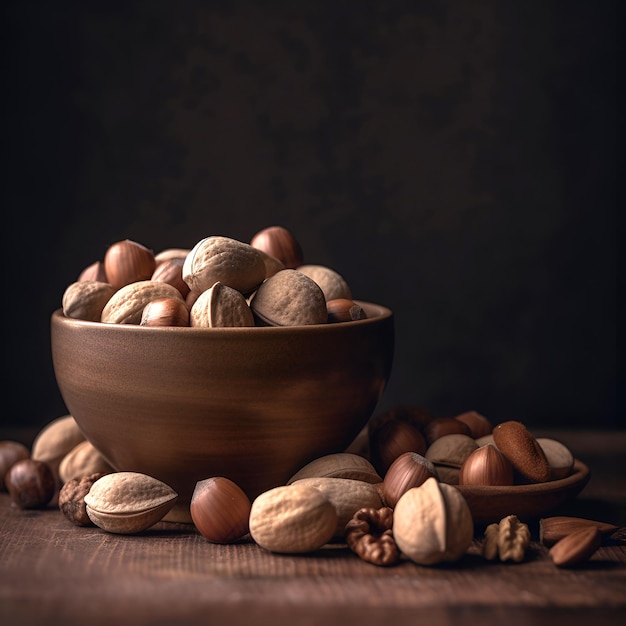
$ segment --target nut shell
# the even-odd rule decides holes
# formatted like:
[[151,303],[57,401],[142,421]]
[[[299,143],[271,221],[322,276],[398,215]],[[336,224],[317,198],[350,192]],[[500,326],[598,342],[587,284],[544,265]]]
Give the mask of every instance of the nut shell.
[[312,279],[321,289],[327,302],[338,299],[345,299],[352,300],[352,292],[347,282],[339,273],[332,269],[323,265],[308,264],[297,267],[298,271]]
[[253,247],[262,251],[273,258],[278,259],[285,268],[294,269],[303,264],[303,253],[300,245],[292,233],[287,228],[280,226],[269,226],[256,233],[252,238],[250,244]]
[[391,465],[385,475],[383,483],[383,495],[384,503],[393,509],[402,495],[407,491],[412,488],[421,486],[430,477],[438,478],[437,472],[434,464],[423,456],[413,452],[406,452],[397,457]]
[[193,304],[190,313],[190,325],[196,327],[216,328],[221,327],[250,327],[255,325],[253,314],[245,298],[240,291],[218,282],[202,293]]
[[171,487],[152,477],[136,472],[119,472],[105,475],[94,483],[84,499],[88,516],[95,525],[111,533],[130,534],[143,531],[160,521],[175,504],[178,495]]
[[134,241],[128,239],[112,244],[105,253],[104,260],[104,268],[108,282],[118,289],[131,283],[150,279],[156,267],[155,257],[153,251]]

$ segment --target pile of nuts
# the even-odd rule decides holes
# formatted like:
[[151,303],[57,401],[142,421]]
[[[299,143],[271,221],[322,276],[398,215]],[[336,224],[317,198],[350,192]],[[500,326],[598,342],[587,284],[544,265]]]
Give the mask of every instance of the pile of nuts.
[[[425,566],[457,561],[468,552],[477,531],[470,508],[457,485],[513,485],[560,479],[573,470],[573,456],[563,444],[554,440],[536,439],[520,421],[505,421],[493,427],[485,417],[472,411],[454,417],[433,418],[428,411],[412,407],[397,407],[371,420],[367,428],[368,451],[361,453],[347,451],[320,457],[301,468],[284,484],[263,492],[252,501],[236,483],[224,476],[210,476],[196,484],[189,507],[196,530],[211,543],[233,543],[248,537],[263,549],[278,553],[304,554],[343,541],[360,559],[378,566],[389,566],[406,560]],[[77,526],[96,526],[110,533],[134,534],[146,530],[164,518],[177,501],[177,492],[153,477],[134,472],[115,472],[82,434],[72,416],[66,415],[51,422],[39,432],[30,450],[16,441],[0,441],[0,486],[5,485],[15,505],[24,509],[46,507],[58,494],[58,507],[66,518]],[[619,529],[614,524],[569,517],[550,517],[540,520],[540,539],[556,567],[568,567],[590,558],[605,538]],[[529,529],[514,513],[486,527],[479,545],[484,560],[519,563],[525,560],[531,537]]]
[[170,248],[155,254],[152,250],[137,242],[129,240],[118,241],[107,249],[102,260],[91,264],[79,274],[77,281],[68,286],[62,297],[62,309],[65,316],[77,319],[107,323],[152,326],[233,327],[305,325],[353,321],[367,316],[361,306],[353,301],[350,287],[339,273],[324,265],[304,264],[301,246],[289,230],[281,226],[270,226],[256,233],[248,243],[223,236],[210,236],[198,241],[192,249]]

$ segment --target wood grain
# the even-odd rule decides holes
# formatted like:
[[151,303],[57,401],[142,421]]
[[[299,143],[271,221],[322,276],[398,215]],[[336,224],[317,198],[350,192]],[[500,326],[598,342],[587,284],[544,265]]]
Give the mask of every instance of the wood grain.
[[[235,545],[216,545],[205,540],[188,524],[162,523],[136,536],[110,535],[96,528],[76,528],[53,505],[42,511],[23,511],[11,505],[8,494],[0,493],[0,625],[19,624],[135,624],[227,624],[364,625],[428,623],[433,626],[479,620],[495,624],[618,624],[626,617],[626,545],[612,541],[604,546],[582,567],[560,570],[550,561],[546,549],[538,540],[538,523],[531,524],[533,540],[525,561],[519,564],[487,562],[480,555],[480,533],[461,562],[427,568],[406,561],[389,568],[376,567],[358,559],[344,544],[332,544],[308,556],[276,555],[265,551],[247,539]],[[599,518],[624,526],[626,511],[624,472],[602,476],[605,468],[616,468],[626,449],[616,447],[614,461],[599,467],[581,496],[554,512]]]

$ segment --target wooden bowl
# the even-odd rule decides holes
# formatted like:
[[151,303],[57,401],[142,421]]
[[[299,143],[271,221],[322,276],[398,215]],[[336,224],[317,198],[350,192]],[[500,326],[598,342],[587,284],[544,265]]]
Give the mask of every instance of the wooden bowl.
[[509,515],[514,514],[522,521],[528,521],[536,519],[547,513],[552,509],[579,494],[588,482],[590,477],[589,468],[579,460],[575,460],[571,474],[565,478],[544,483],[509,486],[456,486],[464,496],[468,503],[476,524],[486,524],[496,522]]
[[171,517],[189,522],[189,502],[197,481],[214,476],[226,476],[241,486],[251,499],[269,488],[285,483],[292,474],[314,458],[345,449],[368,421],[381,397],[391,372],[394,348],[394,318],[388,307],[359,301],[368,318],[352,322],[294,327],[205,328],[154,328],[83,321],[64,317],[59,309],[51,316],[51,345],[54,370],[62,398],[84,434],[115,469],[142,472],[164,481],[179,493],[179,504]]

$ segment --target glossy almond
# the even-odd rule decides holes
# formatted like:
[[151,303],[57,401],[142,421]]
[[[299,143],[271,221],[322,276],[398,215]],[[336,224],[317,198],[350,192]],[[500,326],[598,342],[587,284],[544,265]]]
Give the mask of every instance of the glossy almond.
[[542,518],[539,523],[540,542],[547,546],[551,546],[565,537],[581,530],[593,527],[598,529],[604,535],[609,535],[618,529],[617,525],[595,520],[570,516],[551,516],[553,517]]

